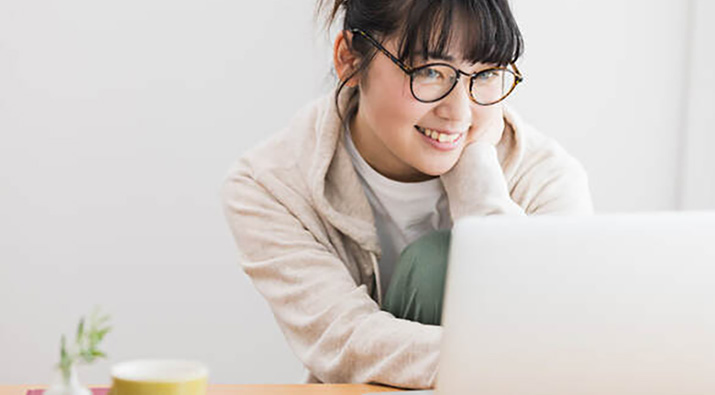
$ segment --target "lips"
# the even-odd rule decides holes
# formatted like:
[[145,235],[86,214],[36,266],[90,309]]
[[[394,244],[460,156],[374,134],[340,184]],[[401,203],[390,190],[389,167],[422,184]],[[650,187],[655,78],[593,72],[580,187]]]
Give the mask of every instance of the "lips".
[[459,139],[463,134],[459,132],[441,132],[437,130],[426,128],[416,125],[415,126],[416,130],[425,136],[435,141],[442,143],[451,143]]
[[445,134],[449,135],[465,133],[463,132],[451,130],[447,130],[432,128],[423,127],[419,125],[415,125],[415,128],[419,131],[425,135],[426,131],[431,131],[436,132],[440,134]]

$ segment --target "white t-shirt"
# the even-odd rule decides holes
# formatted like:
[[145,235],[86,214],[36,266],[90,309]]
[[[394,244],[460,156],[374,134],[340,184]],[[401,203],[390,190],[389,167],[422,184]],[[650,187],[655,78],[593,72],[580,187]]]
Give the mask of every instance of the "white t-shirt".
[[348,125],[344,127],[344,135],[346,146],[372,209],[382,252],[379,263],[381,286],[384,297],[391,280],[398,258],[405,247],[422,236],[436,230],[450,229],[452,225],[446,192],[439,177],[421,182],[400,182],[385,177],[370,166],[360,154],[353,142]]

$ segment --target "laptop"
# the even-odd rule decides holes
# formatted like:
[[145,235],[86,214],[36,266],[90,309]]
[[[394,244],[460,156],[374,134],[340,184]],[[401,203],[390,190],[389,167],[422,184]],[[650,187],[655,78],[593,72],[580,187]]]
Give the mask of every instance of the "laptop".
[[715,393],[715,212],[664,212],[660,213],[612,214],[589,217],[542,216],[522,217],[495,216],[466,218],[457,222],[453,230],[442,324],[444,328],[440,365],[435,393],[442,395],[488,395],[523,394],[538,395],[700,394]]

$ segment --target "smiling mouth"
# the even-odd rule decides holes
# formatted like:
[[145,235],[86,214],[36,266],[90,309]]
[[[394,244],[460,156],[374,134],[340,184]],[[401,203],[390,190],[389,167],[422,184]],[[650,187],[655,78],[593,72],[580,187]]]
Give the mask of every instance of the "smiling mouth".
[[446,133],[437,131],[432,129],[424,128],[416,124],[415,127],[419,132],[435,141],[445,143],[449,143],[453,142],[459,138],[463,133]]

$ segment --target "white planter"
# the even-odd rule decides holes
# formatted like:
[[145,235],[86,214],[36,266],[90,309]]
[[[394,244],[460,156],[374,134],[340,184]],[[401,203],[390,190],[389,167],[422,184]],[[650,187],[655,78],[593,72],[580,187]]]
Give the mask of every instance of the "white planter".
[[44,395],[92,395],[91,389],[90,390],[79,383],[75,366],[72,366],[70,372],[70,377],[66,382],[61,371],[57,371],[55,382],[49,389],[44,392]]

